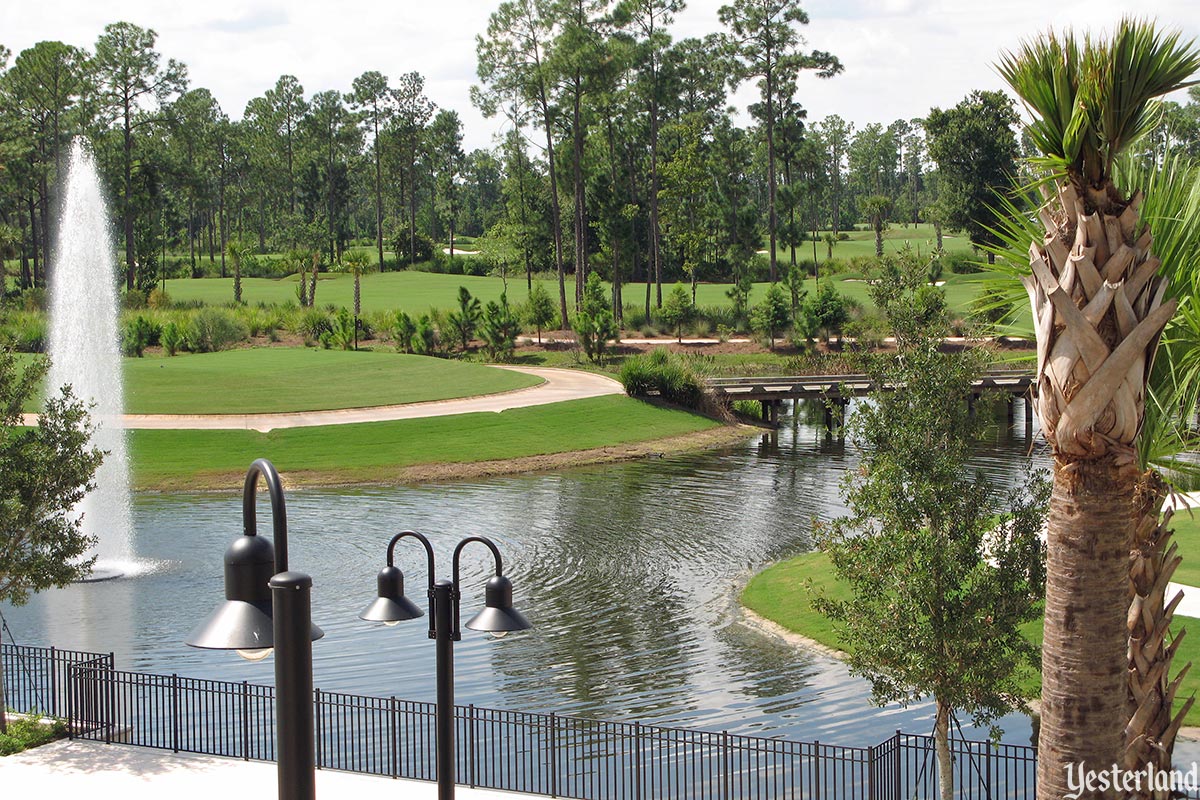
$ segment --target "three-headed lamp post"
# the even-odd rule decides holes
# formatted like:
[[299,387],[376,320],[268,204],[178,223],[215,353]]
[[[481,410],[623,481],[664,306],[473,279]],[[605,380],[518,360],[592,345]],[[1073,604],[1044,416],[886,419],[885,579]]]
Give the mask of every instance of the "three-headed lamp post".
[[436,751],[438,800],[453,800],[455,789],[455,756],[453,642],[461,639],[459,606],[460,598],[460,554],[467,544],[478,542],[489,548],[494,558],[496,574],[488,580],[485,590],[485,608],[468,621],[465,627],[501,637],[510,632],[528,629],[532,625],[512,604],[512,583],[503,575],[501,555],[496,545],[485,536],[469,536],[459,541],[453,553],[452,580],[435,579],[435,562],[433,549],[426,536],[414,531],[404,531],[393,536],[388,545],[386,566],[378,574],[378,597],[359,615],[362,619],[391,625],[422,616],[423,612],[404,595],[404,575],[394,564],[394,549],[401,539],[414,538],[423,545],[427,555],[428,593],[430,608],[428,636],[436,641],[437,708],[436,713]]

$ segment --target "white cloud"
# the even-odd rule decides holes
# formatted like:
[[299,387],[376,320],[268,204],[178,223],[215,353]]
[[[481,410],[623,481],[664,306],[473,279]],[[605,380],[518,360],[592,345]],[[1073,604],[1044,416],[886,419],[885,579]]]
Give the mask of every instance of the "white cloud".
[[[504,126],[496,120],[484,120],[470,104],[467,91],[475,78],[475,35],[482,32],[499,0],[401,0],[388,3],[347,0],[337,4],[312,0],[207,0],[202,3],[154,0],[45,0],[35,4],[0,3],[0,43],[18,51],[47,38],[91,48],[106,23],[123,20],[159,31],[158,51],[187,64],[192,85],[210,88],[230,116],[240,117],[247,101],[269,89],[283,73],[296,75],[308,94],[327,89],[349,90],[354,77],[370,69],[392,76],[415,70],[426,76],[426,92],[440,107],[456,109],[463,118],[468,148],[489,146]],[[1130,8],[1117,0],[1069,0],[1049,6],[1040,0],[919,0],[811,0],[803,5],[812,20],[803,32],[809,47],[834,52],[845,63],[845,73],[829,81],[803,76],[798,96],[814,120],[835,112],[857,124],[923,116],[931,106],[951,106],[973,90],[1003,88],[991,65],[1003,49],[1016,47],[1022,38],[1084,20],[1108,27]],[[1186,35],[1200,36],[1200,21],[1191,0],[1142,0],[1137,11],[1171,26],[1182,26]],[[717,11],[724,0],[692,0],[675,25],[675,36],[699,36],[719,30]],[[733,101],[743,109],[755,90],[743,86]]]

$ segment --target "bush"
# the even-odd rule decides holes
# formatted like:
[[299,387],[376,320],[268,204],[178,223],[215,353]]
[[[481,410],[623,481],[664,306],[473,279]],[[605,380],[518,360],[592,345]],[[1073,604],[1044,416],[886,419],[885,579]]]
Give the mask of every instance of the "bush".
[[408,313],[401,311],[397,311],[390,332],[391,338],[395,343],[397,350],[407,353],[413,353],[413,340],[416,329],[416,324]]
[[701,378],[687,362],[663,348],[659,348],[646,355],[637,355],[627,358],[622,364],[619,377],[628,395],[634,397],[657,396],[663,400],[691,409],[704,410],[709,406],[708,397]]
[[214,352],[227,349],[233,344],[246,340],[249,336],[248,328],[232,311],[220,308],[204,308],[197,312],[188,323],[185,332],[186,347],[193,352]]
[[411,342],[412,352],[419,355],[435,355],[437,346],[437,335],[431,316],[425,313],[416,323]]
[[60,720],[54,720],[45,725],[38,719],[31,717],[20,717],[9,720],[7,733],[0,735],[0,756],[9,756],[33,747],[40,746],[67,736],[66,724]]
[[147,297],[147,306],[152,309],[165,309],[171,307],[171,300],[169,295],[163,290],[159,288],[152,289]]
[[160,341],[168,356],[174,356],[181,348],[185,346],[185,334],[182,326],[172,319],[166,323],[162,328],[160,335]]
[[315,342],[320,341],[321,337],[332,330],[332,323],[329,313],[319,309],[309,308],[301,312],[295,320],[293,332],[301,336],[308,342]]
[[484,311],[480,332],[490,359],[504,361],[509,360],[514,353],[516,337],[520,331],[520,320],[508,304],[506,293],[501,293],[500,302],[489,301]]
[[984,267],[976,261],[974,255],[960,252],[948,253],[943,252],[937,259],[943,269],[955,274],[975,274],[983,271]]
[[327,349],[337,347],[343,350],[349,350],[353,348],[355,343],[355,320],[347,309],[342,308],[332,317],[330,330],[323,333],[320,338],[321,344]]
[[574,328],[579,342],[589,359],[597,363],[601,361],[607,346],[607,341],[619,335],[611,309],[605,295],[600,276],[593,271],[588,277],[580,309],[574,320]]
[[121,331],[121,344],[124,355],[142,357],[145,348],[155,343],[159,338],[160,330],[156,323],[144,316],[138,315],[132,319],[124,321]]
[[7,341],[15,351],[28,353],[45,353],[48,346],[48,335],[46,318],[43,314],[34,312],[16,312],[9,315],[6,321],[0,328],[0,342]]
[[408,230],[402,230],[396,234],[393,240],[393,248],[398,266],[403,267],[413,262],[420,262],[429,261],[434,256],[434,244],[427,236],[419,232],[415,233],[415,248],[410,248],[410,239]]

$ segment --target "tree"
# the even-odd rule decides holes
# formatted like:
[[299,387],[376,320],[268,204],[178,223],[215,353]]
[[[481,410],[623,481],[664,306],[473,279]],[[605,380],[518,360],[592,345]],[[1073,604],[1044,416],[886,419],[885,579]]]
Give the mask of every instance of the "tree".
[[481,304],[479,299],[472,297],[468,289],[461,285],[458,290],[458,298],[459,310],[450,312],[447,316],[448,325],[452,329],[461,349],[465,352],[472,338],[479,323],[481,314]]
[[864,457],[860,468],[850,473],[843,489],[850,514],[835,521],[820,537],[820,548],[829,553],[837,580],[850,586],[853,598],[841,602],[818,596],[815,606],[838,624],[852,671],[868,678],[874,703],[908,703],[932,694],[936,703],[935,737],[941,800],[954,800],[954,771],[948,741],[956,712],[968,712],[978,724],[988,724],[1022,704],[1018,675],[1023,667],[1037,667],[1037,649],[1022,636],[1021,625],[1037,618],[1044,577],[1040,532],[1047,492],[1044,478],[1004,498],[983,474],[969,470],[973,447],[982,436],[985,420],[971,412],[965,399],[985,363],[982,349],[946,354],[938,347],[946,327],[946,316],[916,317],[909,312],[925,287],[926,266],[907,254],[891,262],[871,289],[872,298],[894,327],[899,352],[872,359],[870,371],[877,382],[904,386],[902,391],[876,391],[851,419],[851,432]]
[[599,363],[603,360],[608,340],[617,337],[618,333],[613,314],[605,295],[603,284],[598,274],[594,272],[589,275],[580,309],[576,314],[574,328],[579,342],[589,360]]
[[416,198],[416,167],[426,126],[432,116],[435,106],[424,94],[424,78],[417,71],[401,75],[393,92],[396,108],[392,133],[399,145],[405,185],[408,196],[407,208],[409,244],[407,250],[411,265],[417,263]]
[[542,284],[538,283],[533,286],[529,293],[527,308],[527,320],[537,329],[538,344],[541,345],[542,341],[541,334],[543,329],[550,325],[554,320],[556,311],[551,297]]
[[342,270],[353,275],[354,283],[353,304],[354,326],[354,349],[358,350],[358,334],[360,325],[361,307],[361,277],[369,266],[369,257],[359,249],[346,254],[342,264]]
[[861,204],[862,212],[866,217],[875,235],[875,252],[877,258],[881,258],[883,254],[883,233],[887,228],[887,223],[892,207],[892,201],[885,195],[873,195],[864,199]]
[[840,332],[842,326],[848,318],[848,312],[846,300],[836,289],[829,280],[819,286],[815,294],[806,298],[804,306],[806,315],[809,319],[814,330],[821,332],[826,340],[832,335]]
[[735,84],[757,77],[762,101],[760,117],[764,123],[767,144],[768,220],[770,278],[773,283],[777,277],[776,241],[777,237],[776,195],[777,191],[775,129],[777,124],[780,98],[792,96],[800,70],[816,70],[818,77],[827,78],[840,73],[843,68],[839,60],[830,53],[815,50],[805,54],[799,50],[805,43],[794,26],[808,24],[809,18],[796,0],[735,0],[731,5],[722,6],[718,12],[721,23],[731,30],[731,45],[736,58]]
[[1161,35],[1150,23],[1123,20],[1108,40],[1078,39],[1071,33],[1043,36],[1002,57],[998,70],[1033,112],[1029,135],[1041,153],[1037,164],[1048,170],[1055,185],[1040,215],[1047,237],[1030,248],[1031,274],[1024,279],[1033,305],[1038,342],[1039,417],[1054,456],[1054,485],[1047,529],[1047,566],[1042,711],[1038,766],[1038,798],[1059,798],[1069,791],[1065,771],[1072,764],[1127,767],[1123,734],[1127,723],[1127,619],[1129,553],[1136,531],[1135,493],[1140,483],[1136,447],[1145,412],[1144,394],[1158,338],[1178,303],[1164,299],[1158,260],[1151,251],[1152,239],[1139,219],[1140,197],[1129,198],[1117,184],[1113,170],[1116,159],[1152,127],[1154,98],[1181,87],[1200,66],[1200,49],[1176,33]]
[[1013,103],[1002,91],[975,91],[950,110],[931,109],[925,123],[929,155],[938,165],[939,195],[938,202],[945,212],[945,222],[950,228],[966,232],[974,246],[994,245],[998,242],[991,232],[997,227],[996,194],[1007,190],[1016,174],[1017,141],[1013,128],[1018,119]]
[[561,328],[568,329],[561,214],[554,136],[558,113],[550,98],[551,73],[546,63],[546,45],[555,25],[545,12],[547,4],[536,0],[507,0],[490,16],[486,34],[476,37],[477,71],[482,83],[491,87],[488,91],[473,92],[472,99],[487,117],[494,115],[505,98],[530,109],[537,115],[545,137],[545,153],[550,189],[551,228],[553,233],[555,266],[558,273]]
[[694,317],[695,308],[687,290],[682,285],[677,283],[668,296],[659,312],[661,320],[670,328],[676,332],[677,341],[682,342],[682,328]]
[[431,160],[437,173],[436,184],[438,196],[438,212],[448,232],[449,254],[452,258],[454,253],[455,234],[461,202],[459,179],[465,163],[465,155],[462,149],[462,123],[456,111],[439,111],[429,128],[428,139]]
[[157,113],[148,113],[147,108],[157,109],[173,95],[182,91],[186,83],[186,67],[172,59],[160,70],[160,56],[154,49],[157,33],[126,22],[117,22],[106,26],[97,43],[91,67],[102,112],[119,122],[121,134],[121,162],[120,205],[124,236],[126,267],[126,289],[134,289],[137,257],[135,238],[134,178],[136,134],[139,130],[158,121]]
[[514,351],[516,338],[520,331],[519,319],[509,305],[506,292],[502,292],[499,302],[489,301],[484,310],[480,328],[481,337],[490,359],[504,361],[511,359]]
[[371,136],[371,146],[374,165],[375,226],[378,262],[381,273],[383,269],[383,220],[381,130],[385,129],[395,111],[395,96],[388,87],[386,76],[377,71],[367,71],[354,80],[349,100]]
[[768,289],[763,301],[752,309],[750,321],[751,328],[765,337],[771,350],[773,350],[776,334],[787,327],[791,316],[788,302],[779,283],[772,283]]
[[[47,361],[40,359],[21,365],[9,349],[0,349],[0,600],[22,606],[33,593],[81,579],[89,573],[95,559],[83,557],[94,542],[81,528],[81,519],[71,511],[93,487],[94,476],[104,454],[91,445],[92,426],[83,402],[74,396],[68,386],[45,401],[37,426],[24,428],[21,410],[39,395],[47,370]],[[7,731],[6,704],[3,695],[4,679],[0,662],[0,733]]]

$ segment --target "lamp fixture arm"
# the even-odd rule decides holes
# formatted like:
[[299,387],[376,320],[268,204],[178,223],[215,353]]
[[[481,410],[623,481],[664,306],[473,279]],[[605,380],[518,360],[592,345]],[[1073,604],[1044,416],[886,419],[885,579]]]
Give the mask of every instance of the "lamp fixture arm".
[[465,546],[472,542],[479,542],[487,546],[494,556],[496,576],[502,576],[502,558],[498,548],[492,540],[484,536],[477,535],[466,537],[459,542],[453,553],[452,570],[453,577],[452,584],[453,626],[452,636],[456,640],[461,639],[459,604],[461,592],[460,587],[460,555]]
[[386,562],[388,567],[394,567],[394,554],[395,548],[399,541],[409,537],[417,539],[423,545],[427,555],[427,570],[428,600],[430,605],[428,638],[434,638],[436,631],[436,616],[434,607],[435,603],[434,593],[435,567],[434,551],[427,537],[417,531],[405,530],[394,535],[389,542],[387,549],[387,558]]
[[243,520],[244,534],[248,536],[257,536],[257,528],[255,494],[260,474],[266,483],[270,497],[275,555],[275,573],[288,571],[288,567],[286,510],[281,478],[275,467],[269,460],[261,458],[253,462],[246,475],[243,493]]

